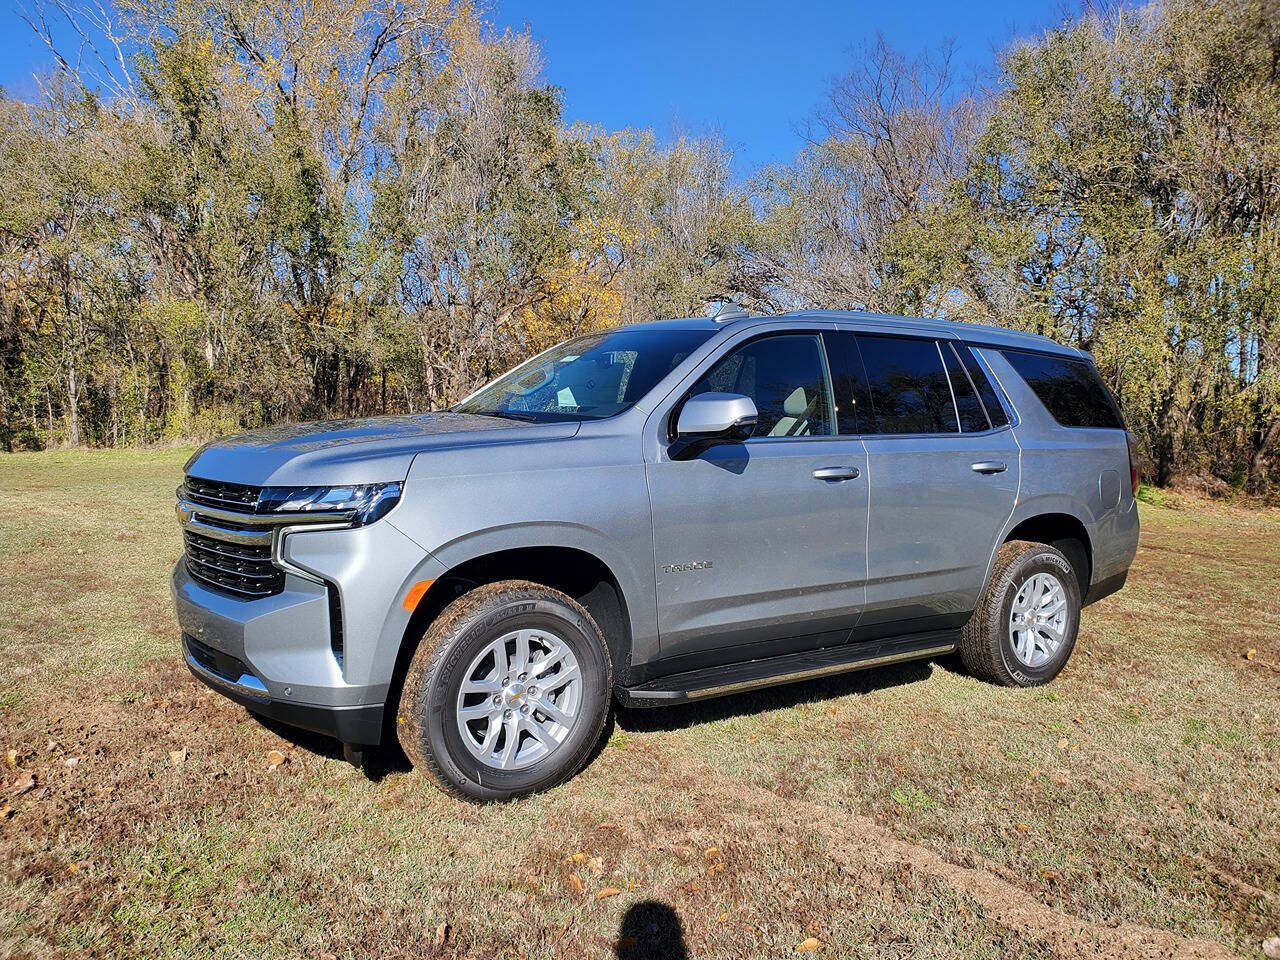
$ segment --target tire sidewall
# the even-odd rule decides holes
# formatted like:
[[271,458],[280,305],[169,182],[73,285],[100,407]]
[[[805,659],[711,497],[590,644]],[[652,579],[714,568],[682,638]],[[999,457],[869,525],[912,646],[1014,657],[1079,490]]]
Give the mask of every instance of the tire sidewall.
[[[1060,551],[1048,546],[1039,546],[1028,551],[1010,566],[1005,573],[999,600],[993,611],[993,621],[990,625],[993,635],[993,645],[1001,666],[1013,682],[1020,686],[1037,686],[1052,680],[1063,668],[1071,655],[1077,639],[1081,613],[1081,598],[1077,576],[1070,562]],[[1021,662],[1014,652],[1009,630],[1011,608],[1023,584],[1037,573],[1051,574],[1061,583],[1067,597],[1068,611],[1063,642],[1052,658],[1040,666],[1030,667]]]
[[[445,775],[465,793],[482,799],[502,799],[551,787],[573,773],[598,736],[608,706],[609,672],[602,641],[593,623],[571,607],[551,598],[520,597],[507,599],[497,598],[456,624],[416,706],[428,749]],[[548,630],[570,646],[579,663],[583,686],[578,721],[566,738],[549,757],[524,769],[505,771],[482,764],[466,747],[456,723],[456,703],[465,671],[488,642],[503,634],[526,628]]]

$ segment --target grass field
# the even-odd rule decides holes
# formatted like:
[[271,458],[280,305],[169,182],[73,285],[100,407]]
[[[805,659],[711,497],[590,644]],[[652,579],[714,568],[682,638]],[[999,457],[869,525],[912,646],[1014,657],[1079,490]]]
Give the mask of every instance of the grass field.
[[1143,507],[1143,539],[1128,588],[1086,611],[1078,650],[1064,674],[1050,687],[1016,692],[973,681],[942,662],[875,671],[675,711],[618,714],[607,747],[584,773],[554,792],[504,806],[472,807],[449,800],[393,760],[371,780],[340,761],[333,744],[269,728],[192,680],[180,663],[166,578],[181,547],[171,507],[184,452],[25,454],[0,459],[0,747],[8,751],[0,816],[0,956],[101,955],[164,957],[777,957],[817,943],[815,957],[1254,956],[1280,929],[1280,511],[1254,512],[1203,502]]

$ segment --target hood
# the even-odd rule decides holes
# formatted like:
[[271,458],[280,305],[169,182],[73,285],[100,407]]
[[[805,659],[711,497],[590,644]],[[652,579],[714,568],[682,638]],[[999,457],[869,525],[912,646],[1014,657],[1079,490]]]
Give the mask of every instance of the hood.
[[258,486],[271,485],[291,486],[356,484],[404,480],[415,455],[435,449],[573,437],[580,426],[579,422],[529,423],[477,415],[444,412],[415,415],[327,421],[276,426],[217,440],[199,449],[186,464],[184,472],[204,479]]

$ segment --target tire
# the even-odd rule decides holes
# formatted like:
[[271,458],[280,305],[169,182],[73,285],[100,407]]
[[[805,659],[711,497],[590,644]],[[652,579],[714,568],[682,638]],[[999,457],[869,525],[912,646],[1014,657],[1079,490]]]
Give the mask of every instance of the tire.
[[[1014,687],[1030,687],[1044,684],[1056,677],[1068,661],[1077,639],[1082,604],[1078,577],[1069,559],[1054,546],[1026,541],[1008,541],[1000,547],[989,582],[969,622],[964,626],[958,652],[962,663],[972,675],[996,684]],[[1044,622],[1025,619],[1034,614],[1030,607],[1040,597],[1039,615]],[[1064,605],[1049,618],[1044,614],[1057,607],[1059,599]]]
[[502,581],[477,588],[452,601],[429,626],[409,665],[396,716],[397,738],[410,761],[447,793],[471,801],[502,801],[551,788],[579,772],[599,740],[608,712],[612,682],[611,665],[604,637],[590,614],[569,595],[526,581]]

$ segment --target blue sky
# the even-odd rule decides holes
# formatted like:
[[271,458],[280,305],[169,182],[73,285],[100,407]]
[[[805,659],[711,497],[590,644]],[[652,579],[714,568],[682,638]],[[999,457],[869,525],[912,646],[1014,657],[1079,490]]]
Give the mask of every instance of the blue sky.
[[[850,67],[860,47],[882,32],[893,46],[910,54],[954,40],[956,62],[966,70],[990,73],[996,52],[1018,36],[1033,35],[1079,9],[1071,0],[987,0],[983,3],[929,1],[881,3],[797,0],[787,3],[747,0],[591,2],[584,0],[492,0],[488,15],[498,26],[530,30],[543,50],[545,80],[563,88],[568,119],[593,121],[611,129],[627,126],[653,129],[664,142],[679,134],[719,133],[734,152],[739,175],[764,163],[788,161],[804,143],[800,132],[815,113],[832,79]],[[13,96],[31,97],[36,89],[31,75],[49,70],[53,60],[20,17],[11,0],[0,0],[0,84]]]

